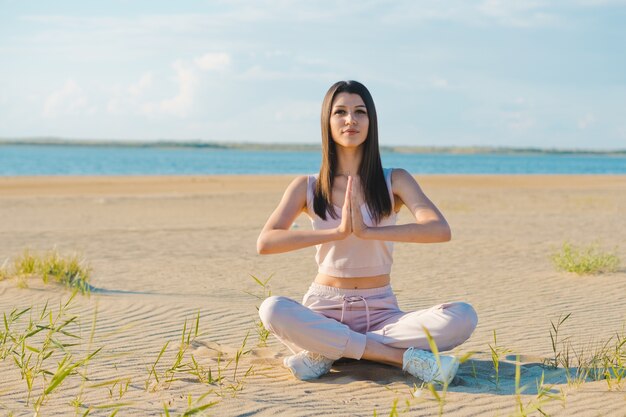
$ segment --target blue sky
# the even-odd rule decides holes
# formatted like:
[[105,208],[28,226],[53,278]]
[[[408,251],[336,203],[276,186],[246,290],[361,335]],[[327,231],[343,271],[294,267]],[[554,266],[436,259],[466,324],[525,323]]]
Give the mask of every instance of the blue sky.
[[0,0],[0,137],[56,136],[74,138],[152,140],[161,139],[237,142],[317,143],[320,137],[319,116],[322,97],[334,81],[353,78],[369,86],[378,109],[381,143],[385,145],[448,146],[495,146],[596,149],[626,149],[626,0],[499,0],[295,1],[291,0],[179,1],[108,0],[104,1],[46,1]]

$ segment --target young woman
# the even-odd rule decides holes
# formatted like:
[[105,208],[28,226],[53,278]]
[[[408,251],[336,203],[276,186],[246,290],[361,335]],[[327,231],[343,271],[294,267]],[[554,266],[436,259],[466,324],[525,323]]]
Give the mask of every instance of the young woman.
[[[446,303],[415,312],[404,312],[400,310],[390,285],[393,242],[435,243],[448,241],[451,237],[450,229],[444,217],[423,192],[413,177],[404,169],[383,169],[379,152],[377,118],[373,100],[366,87],[355,81],[340,81],[331,86],[323,100],[321,120],[323,157],[319,175],[297,177],[287,188],[282,199],[263,227],[257,242],[257,249],[260,254],[270,254],[290,251],[315,245],[317,249],[318,274],[304,297],[302,304],[285,297],[271,296],[262,303],[259,313],[264,326],[295,354],[284,359],[284,364],[298,379],[305,380],[317,378],[330,371],[333,361],[343,357],[375,361],[396,366],[426,382],[450,383],[459,367],[456,357],[442,355],[438,364],[429,347],[426,328],[441,351],[450,350],[468,339],[477,325],[477,314],[469,304],[461,302]],[[291,230],[292,221],[304,211],[310,218],[313,230]],[[396,215],[402,206],[406,206],[416,220],[410,224],[396,225]]]

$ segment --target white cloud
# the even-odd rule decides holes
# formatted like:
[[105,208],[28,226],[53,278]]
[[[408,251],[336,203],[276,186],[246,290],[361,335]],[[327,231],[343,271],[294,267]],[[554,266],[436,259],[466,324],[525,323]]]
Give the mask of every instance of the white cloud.
[[[179,60],[175,62],[172,66],[176,72],[176,81],[178,85],[178,91],[177,95],[171,98],[160,101],[158,108],[158,112],[168,114],[184,117],[189,114],[193,107],[195,85],[197,84],[197,77],[193,70]],[[149,112],[150,106],[143,108]]]
[[437,76],[436,76],[431,79],[431,85],[436,88],[441,89],[447,89],[450,87],[447,79]]
[[61,89],[50,94],[45,100],[43,111],[43,116],[46,118],[54,118],[61,115],[72,114],[78,114],[83,112],[87,112],[91,113],[95,112],[95,108],[87,109],[87,100],[81,87],[72,79],[68,79]]
[[579,119],[577,124],[579,129],[585,129],[595,124],[596,120],[595,116],[590,113],[586,113],[583,117]]
[[194,62],[198,68],[205,71],[209,71],[213,70],[218,71],[223,71],[229,68],[231,61],[231,56],[226,53],[208,53],[196,59],[195,58]]
[[120,113],[121,111],[121,103],[119,98],[110,98],[108,101],[107,106],[106,108],[108,113],[113,114]]
[[112,114],[129,113],[141,114],[145,116],[154,117],[165,115],[184,118],[190,116],[195,106],[202,75],[199,71],[223,71],[230,67],[232,57],[226,53],[208,53],[194,59],[188,60],[179,59],[170,64],[175,74],[172,78],[177,92],[169,99],[164,91],[171,88],[171,84],[159,81],[154,75],[155,71],[148,71],[141,75],[138,81],[124,88],[118,87],[114,89],[108,102],[107,111]]
[[141,76],[137,83],[131,85],[128,89],[129,93],[133,96],[140,96],[143,92],[151,87],[153,83],[153,76],[151,72],[147,72]]
[[126,88],[118,86],[112,89],[110,98],[108,99],[107,108],[107,112],[111,114],[116,114],[127,113],[135,111],[141,107],[140,101],[145,99],[145,95],[152,87],[154,83],[154,77],[152,72],[146,72],[140,76],[139,80]]

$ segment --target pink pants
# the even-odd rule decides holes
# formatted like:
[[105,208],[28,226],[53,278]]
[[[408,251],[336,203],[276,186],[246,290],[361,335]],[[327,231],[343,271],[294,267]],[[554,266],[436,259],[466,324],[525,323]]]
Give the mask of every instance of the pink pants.
[[266,328],[291,350],[295,353],[304,349],[334,359],[343,357],[360,359],[365,349],[366,338],[370,338],[383,344],[398,348],[414,347],[419,349],[430,350],[424,328],[428,329],[440,351],[446,351],[458,346],[469,338],[477,325],[477,314],[471,305],[463,302],[456,302],[440,304],[428,309],[405,313],[399,309],[396,298],[390,286],[370,289],[345,290],[313,283],[304,297],[302,304],[286,297],[272,296],[263,301],[259,309],[260,318]]

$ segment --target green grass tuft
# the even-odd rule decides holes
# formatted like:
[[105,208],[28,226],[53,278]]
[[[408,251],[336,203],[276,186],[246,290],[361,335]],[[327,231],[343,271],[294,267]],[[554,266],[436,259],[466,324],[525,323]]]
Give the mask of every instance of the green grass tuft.
[[565,242],[560,250],[552,255],[551,258],[556,268],[563,271],[573,272],[579,275],[607,273],[617,271],[620,264],[620,258],[613,252],[608,252],[601,249],[595,243],[583,248],[574,246],[567,242]]
[[88,282],[91,275],[91,268],[88,266],[75,255],[63,257],[56,251],[51,251],[43,256],[36,255],[25,249],[23,254],[14,260],[12,269],[4,267],[0,268],[0,280],[4,279],[15,278],[19,287],[27,287],[27,279],[33,277],[39,276],[45,284],[51,281],[73,289],[77,289],[83,294],[89,293],[91,287]]
[[38,261],[37,257],[31,254],[29,250],[25,250],[23,254],[14,261],[14,269],[15,275],[22,276],[27,276],[35,274],[37,269]]
[[50,279],[71,288],[77,288],[82,294],[89,292],[90,287],[88,283],[91,274],[91,270],[88,266],[83,266],[76,255],[69,257],[63,258],[56,252],[51,252],[40,261],[38,271],[45,283]]

